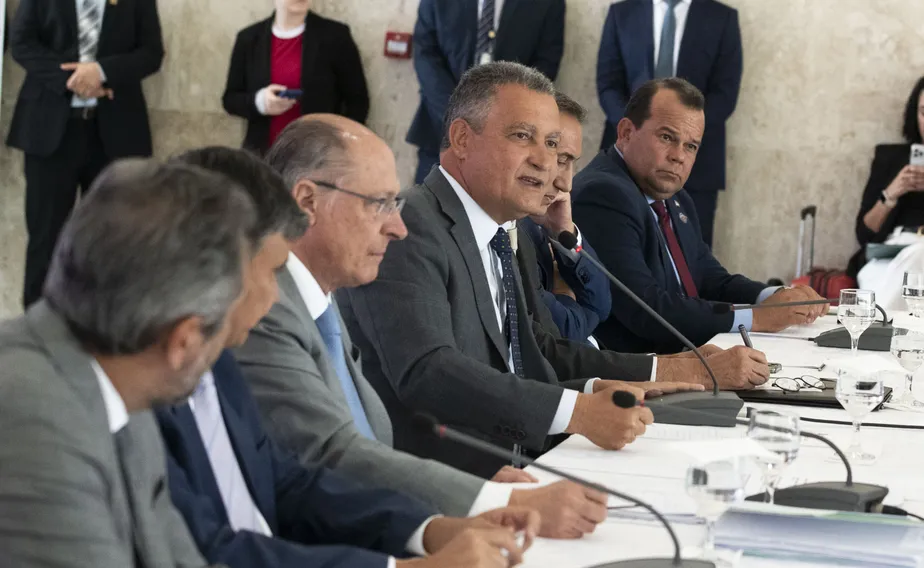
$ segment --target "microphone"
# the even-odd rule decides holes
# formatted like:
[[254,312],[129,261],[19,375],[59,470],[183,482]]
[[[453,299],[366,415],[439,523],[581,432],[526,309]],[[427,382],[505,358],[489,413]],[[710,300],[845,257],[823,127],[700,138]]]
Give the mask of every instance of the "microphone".
[[692,351],[705,368],[712,382],[712,393],[696,392],[688,392],[676,393],[647,400],[656,422],[667,424],[731,427],[735,426],[737,416],[744,403],[738,396],[730,392],[720,392],[717,380],[713,371],[703,355],[694,344],[611,273],[595,258],[577,245],[577,238],[572,232],[564,231],[558,235],[558,240],[550,239],[553,245],[560,250],[577,252],[600,271],[621,291]]
[[[652,558],[618,561],[600,565],[594,568],[665,568],[669,567],[692,568],[715,568],[715,563],[699,560],[687,560],[682,558],[679,540],[671,525],[664,516],[652,506],[645,502],[629,495],[590,481],[585,480],[553,467],[544,465],[524,456],[518,457],[525,464],[602,493],[614,496],[620,499],[634,504],[651,512],[666,529],[673,543],[674,553],[672,558]],[[511,451],[494,445],[441,424],[433,416],[423,413],[416,413],[413,417],[414,425],[424,431],[430,432],[439,438],[453,441],[511,462],[516,455]],[[623,393],[632,398],[632,406],[635,406],[635,397],[630,393]],[[619,397],[622,403],[629,402],[627,397]]]
[[[877,303],[876,308],[882,315],[882,322],[874,321],[872,325],[863,332],[858,343],[858,349],[863,350],[886,352],[890,351],[892,338],[894,330],[889,317],[885,310]],[[817,346],[845,349],[851,348],[851,338],[845,327],[842,326],[822,333],[813,339]]]
[[738,311],[759,309],[782,308],[828,304],[837,304],[840,299],[823,299],[819,300],[804,301],[781,303],[757,304],[733,304],[721,302],[713,304],[713,312],[720,315],[731,312]]

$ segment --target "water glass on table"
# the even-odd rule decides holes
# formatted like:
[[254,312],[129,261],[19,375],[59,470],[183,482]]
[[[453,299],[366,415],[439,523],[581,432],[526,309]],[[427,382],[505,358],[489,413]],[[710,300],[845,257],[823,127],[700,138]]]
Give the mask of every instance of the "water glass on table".
[[905,370],[905,391],[903,395],[893,402],[900,405],[915,407],[924,407],[924,403],[920,402],[914,397],[912,389],[913,375],[921,366],[924,361],[924,332],[916,330],[894,327],[891,345],[891,353]]
[[915,317],[924,317],[924,273],[920,272],[905,272],[903,277],[902,296],[906,303],[907,307]]
[[838,311],[838,318],[850,335],[851,339],[851,351],[853,355],[857,356],[859,338],[871,325],[875,319],[876,311],[875,293],[871,290],[845,289],[840,292]]
[[876,460],[876,456],[865,451],[862,446],[861,429],[862,422],[869,414],[883,402],[885,392],[882,377],[875,374],[861,374],[855,371],[842,371],[838,372],[836,391],[836,397],[850,417],[853,425],[853,434],[851,444],[846,453],[849,461],[854,464],[870,464]]
[[773,504],[775,492],[783,470],[797,457],[801,441],[799,416],[774,411],[758,410],[752,413],[748,430],[748,437],[757,442],[764,448],[778,457],[780,461],[758,460],[763,469],[763,477],[766,490],[766,502]]
[[715,549],[715,526],[717,521],[732,504],[741,502],[744,497],[747,474],[747,459],[738,457],[694,465],[687,470],[686,483],[687,493],[697,505],[697,516],[706,522],[706,536],[702,545],[702,559],[712,561],[719,565],[723,563]]

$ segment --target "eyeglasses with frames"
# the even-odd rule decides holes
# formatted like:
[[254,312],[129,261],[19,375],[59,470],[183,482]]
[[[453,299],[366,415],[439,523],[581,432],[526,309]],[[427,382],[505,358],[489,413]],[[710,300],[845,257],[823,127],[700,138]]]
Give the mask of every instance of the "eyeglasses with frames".
[[802,375],[804,376],[794,378],[788,377],[780,377],[775,379],[770,385],[786,392],[798,392],[804,388],[808,388],[820,390],[829,390],[833,388],[817,377],[809,375]]
[[375,213],[377,217],[385,217],[402,211],[406,202],[406,198],[399,196],[392,198],[375,198],[325,182],[316,180],[308,180],[321,187],[347,194],[361,199],[370,205],[375,206]]

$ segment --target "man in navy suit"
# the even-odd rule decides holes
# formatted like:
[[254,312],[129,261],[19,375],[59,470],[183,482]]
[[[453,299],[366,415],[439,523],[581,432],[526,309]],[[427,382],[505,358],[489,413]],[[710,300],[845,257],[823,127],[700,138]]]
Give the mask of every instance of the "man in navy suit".
[[617,123],[623,118],[627,102],[637,88],[650,79],[676,76],[688,80],[704,94],[706,123],[700,152],[686,187],[695,206],[704,241],[712,247],[714,217],[718,192],[726,187],[726,146],[725,123],[735,109],[742,76],[742,50],[737,11],[715,0],[627,0],[612,4],[606,19],[599,49],[597,69],[597,87],[600,102],[607,118],[601,149],[611,147],[615,140]]
[[565,0],[421,0],[414,32],[414,64],[420,87],[420,103],[406,138],[408,142],[418,147],[418,167],[414,182],[419,185],[439,159],[443,129],[443,121],[449,98],[465,71],[474,65],[495,60],[515,61],[537,69],[554,81],[557,75],[564,47]]
[[[566,95],[558,93],[555,98],[560,111],[561,133],[558,148],[558,173],[552,184],[558,192],[558,197],[543,216],[530,217],[517,221],[518,243],[517,257],[521,264],[525,287],[532,285],[536,290],[526,290],[527,306],[535,313],[541,314],[540,310],[531,305],[534,293],[547,308],[553,327],[540,320],[546,331],[558,331],[561,337],[574,341],[586,342],[600,322],[608,317],[611,307],[609,281],[583,257],[564,254],[550,246],[550,237],[556,238],[563,231],[577,233],[584,250],[597,257],[588,240],[583,237],[572,219],[570,196],[575,164],[582,154],[582,125],[586,117],[586,111],[581,105]],[[524,266],[524,262],[531,262],[534,266]]]
[[[717,334],[738,330],[739,325],[758,331],[778,331],[790,325],[810,323],[827,310],[826,306],[750,310],[716,313],[714,302],[771,303],[818,299],[810,288],[768,288],[743,276],[729,274],[715,258],[703,240],[692,198],[683,188],[696,159],[704,128],[704,97],[698,89],[683,79],[670,78],[650,81],[639,88],[628,103],[625,117],[619,122],[616,146],[602,151],[575,179],[574,217],[585,234],[595,243],[601,260],[611,272],[694,343],[700,345]],[[611,317],[598,328],[598,334],[609,347],[626,351],[672,353],[683,347],[671,334],[624,295],[614,290]],[[741,347],[729,351],[746,362],[741,373],[724,378],[725,388],[740,388],[765,382],[769,373],[763,353]],[[715,361],[717,376],[728,361]]]
[[[414,554],[433,556],[413,563],[423,567],[507,565],[504,553],[517,562],[539,528],[538,514],[527,509],[502,508],[468,520],[439,517],[423,504],[391,491],[368,489],[326,468],[303,466],[294,455],[279,448],[262,428],[257,406],[231,353],[225,350],[186,404],[158,410],[157,416],[168,454],[169,484],[174,504],[180,510],[202,554],[213,562],[223,562],[232,568],[257,566],[301,568],[307,566],[401,568],[408,562],[394,559]],[[277,297],[276,272],[286,264],[289,241],[300,236],[307,227],[307,219],[290,196],[283,181],[267,165],[239,150],[209,149],[184,154],[178,160],[216,170],[244,186],[255,202],[258,220],[249,237],[253,253],[245,278],[245,287],[229,317],[228,348],[242,344],[253,326],[267,313]],[[517,545],[515,531],[525,532],[524,546]]]

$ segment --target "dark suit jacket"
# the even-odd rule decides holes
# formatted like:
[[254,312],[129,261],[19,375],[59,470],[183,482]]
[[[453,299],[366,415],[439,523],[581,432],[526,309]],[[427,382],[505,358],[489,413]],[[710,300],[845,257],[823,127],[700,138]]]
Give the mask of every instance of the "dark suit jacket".
[[[305,20],[305,31],[303,35],[302,72],[301,87],[303,95],[300,101],[302,113],[332,113],[342,115],[361,123],[365,122],[369,111],[369,98],[360,55],[347,25],[309,12]],[[222,101],[226,112],[247,119],[247,129],[243,146],[261,154],[267,151],[271,117],[260,114],[255,105],[256,92],[270,84],[273,16],[239,31],[233,50],[225,90]]]
[[[47,156],[53,153],[61,143],[71,111],[72,92],[67,90],[66,83],[71,74],[60,69],[60,64],[79,61],[76,5],[74,0],[22,0],[11,25],[10,40],[12,56],[26,71],[26,77],[19,94],[7,142],[9,146],[18,148],[29,154]],[[143,79],[159,70],[164,54],[160,24],[155,0],[121,0],[116,3],[106,1],[98,48],[97,60],[106,75],[106,86],[115,92],[114,100],[98,99],[98,126],[105,152],[111,158],[131,156],[149,156],[152,152],[151,133],[141,83]]]
[[[439,170],[434,169],[423,184],[408,191],[403,217],[410,236],[389,246],[376,281],[368,285],[338,293],[338,301],[352,338],[363,354],[363,372],[383,399],[393,422],[396,448],[432,458],[487,478],[504,462],[463,447],[440,441],[413,426],[412,413],[425,410],[443,421],[508,448],[516,443],[533,450],[542,450],[561,397],[563,382],[578,389],[591,377],[647,380],[652,366],[649,357],[600,352],[589,346],[556,339],[528,317],[519,317],[519,333],[525,371],[524,379],[507,371],[508,344],[498,325],[488,283],[469,219],[457,195]],[[517,303],[520,314],[528,314],[519,277]]]
[[[694,343],[700,346],[716,334],[730,332],[735,315],[713,313],[712,302],[754,303],[765,285],[742,276],[729,274],[715,258],[703,240],[692,199],[683,189],[666,202],[675,232],[701,298],[689,298],[684,295],[673,268],[665,240],[645,196],[628,173],[625,163],[613,147],[600,153],[574,180],[573,217],[584,234],[596,244],[601,262],[621,281]],[[672,335],[626,296],[614,289],[612,311],[609,319],[599,326],[597,334],[608,347],[625,351],[668,353],[680,351],[683,347]]]
[[187,404],[159,410],[157,416],[168,454],[169,486],[174,503],[181,512],[200,550],[206,557],[236,567],[264,566],[302,568],[306,566],[383,567],[388,555],[406,557],[405,548],[411,535],[433,512],[416,502],[390,491],[361,489],[348,479],[324,468],[300,466],[295,456],[282,450],[268,437],[261,424],[256,405],[232,355],[226,351],[214,365],[213,372],[226,427],[243,474],[255,503],[267,522],[275,538],[266,537],[249,531],[232,531],[193,413]]
[[[549,247],[549,237],[544,228],[527,218],[517,222],[517,229],[521,237],[518,241],[521,249],[530,248],[537,260],[539,295],[542,302],[549,309],[554,324],[564,338],[579,342],[586,342],[601,321],[607,318],[611,309],[610,283],[605,276],[582,257],[573,258],[562,254],[555,248],[554,254]],[[574,299],[569,296],[553,293],[556,262],[562,278],[575,294]],[[583,249],[596,258],[596,252],[582,235]]]
[[[434,155],[438,154],[442,134],[443,120],[450,96],[464,73],[473,65],[477,36],[478,0],[421,0],[414,32],[414,65],[420,85],[421,101],[407,135],[407,141]],[[557,75],[563,52],[565,0],[505,0],[496,37],[494,56],[496,60],[515,61],[537,69],[554,80]]]
[[[706,129],[696,162],[686,186],[689,191],[717,191],[726,187],[726,138],[725,123],[735,109],[742,76],[742,50],[737,11],[714,0],[692,0],[680,48],[676,75],[689,81],[704,93],[706,100],[705,113]],[[607,126],[602,145],[604,149],[615,142],[615,126],[624,115],[625,107],[632,93],[641,85],[654,77],[653,5],[651,0],[626,0],[612,4],[605,22],[599,50],[597,68],[597,86],[600,103],[607,117]]]

